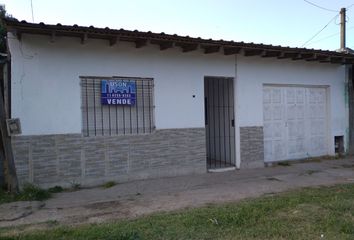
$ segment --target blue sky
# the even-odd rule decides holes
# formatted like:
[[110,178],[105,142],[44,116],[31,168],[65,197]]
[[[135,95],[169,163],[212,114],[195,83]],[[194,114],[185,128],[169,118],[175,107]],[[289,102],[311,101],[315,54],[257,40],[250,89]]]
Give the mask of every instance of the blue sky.
[[[331,20],[338,13],[320,9],[309,4],[302,0],[213,0],[176,0],[172,1],[164,0],[94,0],[33,0],[34,22],[73,24],[88,26],[93,25],[99,27],[122,28],[133,30],[160,32],[198,37],[260,43],[287,46],[300,47]],[[311,42],[306,47],[310,48],[334,50],[339,48],[339,17],[333,21]],[[31,5],[31,0],[0,0],[0,3],[5,4],[6,11],[18,19],[32,22]],[[346,7],[354,4],[353,0],[310,0],[314,3],[326,8],[339,11],[341,7]],[[347,47],[354,48],[354,5],[347,12]]]

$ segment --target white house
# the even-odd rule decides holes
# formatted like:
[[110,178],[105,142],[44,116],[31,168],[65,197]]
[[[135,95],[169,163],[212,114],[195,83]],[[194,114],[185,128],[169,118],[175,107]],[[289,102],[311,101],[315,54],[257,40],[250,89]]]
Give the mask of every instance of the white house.
[[348,129],[347,65],[354,63],[353,55],[329,51],[218,40],[209,40],[158,33],[105,29],[89,27],[37,24],[7,18],[8,47],[11,58],[11,76],[7,100],[12,118],[20,118],[23,133],[12,138],[16,167],[20,182],[33,182],[42,186],[65,185],[75,182],[85,185],[95,185],[110,180],[120,181],[207,172],[212,171],[262,167],[267,163],[336,154],[334,145],[348,147]]

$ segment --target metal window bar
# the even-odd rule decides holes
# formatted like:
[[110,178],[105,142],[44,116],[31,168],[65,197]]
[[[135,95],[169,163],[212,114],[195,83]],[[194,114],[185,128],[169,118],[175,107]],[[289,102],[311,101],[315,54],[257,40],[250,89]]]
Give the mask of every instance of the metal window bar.
[[[136,102],[136,125],[137,123],[136,130],[138,135],[139,131],[139,110],[138,112],[139,106],[138,106],[139,104],[137,100]],[[137,87],[137,89],[136,96],[138,100],[139,97],[138,84],[136,80],[135,82]]]
[[[154,119],[154,101],[153,97],[154,89],[154,83],[153,79],[147,78],[107,77],[81,77],[81,91],[82,130],[83,136],[109,136],[116,135],[139,134],[150,133],[155,130]],[[122,80],[135,81],[137,89],[135,105],[101,105],[101,80]]]
[[[230,89],[231,89],[231,91],[234,90],[230,88],[230,86],[230,81],[227,81],[227,112],[228,118],[226,119],[230,119],[230,106],[231,108],[230,100],[231,102],[230,98]],[[228,135],[229,151],[229,163],[231,166],[231,133],[230,133],[232,129],[230,125],[231,124],[227,124],[228,128]]]

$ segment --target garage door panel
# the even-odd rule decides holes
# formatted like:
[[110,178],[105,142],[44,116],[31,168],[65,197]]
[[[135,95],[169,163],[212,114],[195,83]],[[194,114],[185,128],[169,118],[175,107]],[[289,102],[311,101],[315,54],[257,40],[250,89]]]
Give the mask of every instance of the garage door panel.
[[288,155],[295,157],[296,156],[304,156],[306,154],[305,145],[305,139],[303,138],[299,138],[301,139],[289,140],[288,145]]
[[264,159],[266,162],[271,161],[272,161],[273,153],[273,144],[272,140],[265,140],[264,143]]
[[309,117],[314,119],[319,118],[326,118],[326,105],[322,104],[313,104],[309,105]]
[[272,125],[273,139],[283,139],[284,137],[284,133],[283,122],[279,121],[275,122],[274,121]]
[[288,139],[293,139],[304,138],[305,132],[305,121],[300,121],[296,120],[298,121],[288,121],[287,126],[287,133]]
[[297,124],[297,137],[300,138],[305,138],[305,132],[306,124],[305,120],[301,120],[303,121],[298,121]]
[[282,101],[281,102],[282,98],[281,89],[279,88],[280,89],[276,88],[275,88],[273,89],[272,90],[272,101],[270,102],[275,103],[281,103]]
[[273,134],[272,127],[272,123],[270,122],[265,122],[263,128],[264,139],[266,140],[267,139],[272,139]]
[[313,87],[312,89],[309,89],[308,91],[309,95],[308,93],[309,101],[310,105],[312,103],[317,103],[316,96],[316,91]]
[[296,125],[298,125],[296,121],[288,121],[287,127],[288,137],[290,139],[296,139],[298,135],[297,129],[298,131],[298,126]]
[[305,101],[305,90],[303,89],[297,88],[296,91],[296,103],[301,104],[303,104]]
[[274,161],[284,160],[282,159],[286,158],[286,146],[284,142],[285,141],[280,140],[277,140],[273,141],[273,157]]
[[275,120],[282,120],[283,118],[283,106],[281,105],[276,105],[271,108],[272,110],[272,119]]
[[271,107],[272,109],[271,105],[265,104],[264,103],[264,107],[263,109],[264,113],[263,116],[263,120],[266,122],[272,120],[272,112]]
[[326,102],[326,90],[324,89],[317,89],[316,95],[316,99],[317,103],[320,103],[325,104]]
[[264,139],[272,139],[276,140],[283,139],[284,132],[283,127],[283,123],[278,121],[279,122],[265,123],[263,129]]
[[287,120],[293,120],[297,119],[297,108],[295,104],[291,105],[287,105]]
[[286,99],[287,104],[295,104],[296,102],[296,89],[292,88],[287,88],[286,91]]
[[314,114],[313,118],[325,118],[326,116],[326,108],[325,104],[319,103],[317,104],[313,106],[312,106],[314,110]]
[[304,119],[305,117],[305,106],[303,105],[296,105],[296,115],[297,119]]
[[264,104],[268,104],[271,103],[272,89],[270,88],[264,88],[263,93],[263,102]]
[[309,156],[318,156],[327,154],[327,117],[326,88],[306,87],[272,86],[264,86],[264,101],[264,128],[265,150],[265,161],[274,161],[301,158]]

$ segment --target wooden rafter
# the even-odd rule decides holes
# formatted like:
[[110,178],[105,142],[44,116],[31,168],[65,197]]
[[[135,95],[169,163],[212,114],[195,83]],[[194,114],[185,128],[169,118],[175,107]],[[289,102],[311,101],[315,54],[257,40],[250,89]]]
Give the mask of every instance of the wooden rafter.
[[266,50],[262,53],[261,57],[267,58],[270,57],[277,57],[279,56],[281,52],[280,51]]
[[240,52],[242,48],[240,47],[224,47],[224,55],[231,55],[240,53]]
[[344,64],[345,63],[345,59],[342,57],[330,57],[330,61],[331,63]]
[[174,43],[172,42],[166,42],[162,43],[158,46],[160,46],[160,50],[162,51],[170,48],[173,48]]
[[329,57],[329,56],[321,54],[319,54],[315,53],[314,55],[313,53],[313,56],[306,59],[306,61],[314,61],[325,62],[329,62],[331,61]]
[[56,32],[54,31],[51,32],[51,37],[50,42],[54,43],[56,39]]
[[345,64],[354,64],[354,58],[350,59],[346,59],[344,60]]
[[81,35],[81,44],[86,44],[88,39],[88,35],[89,34],[85,33]]
[[148,40],[146,39],[137,39],[135,42],[136,49],[137,48],[142,48],[142,47],[147,45]]
[[219,52],[221,47],[217,45],[203,45],[200,47],[204,49],[204,53],[207,54],[209,54]]
[[181,47],[183,52],[188,52],[193,51],[198,49],[198,44],[196,43],[175,43],[176,46]]
[[243,50],[244,56],[255,56],[260,55],[265,51],[262,49],[250,49],[244,48]]
[[166,41],[168,40],[164,41],[156,40],[151,40],[150,43],[153,44],[159,45],[161,51],[166,50],[170,48],[173,48],[174,44],[173,41]]
[[299,60],[310,59],[314,57],[314,54],[312,53],[298,53],[294,58],[293,56],[292,60]]
[[112,46],[116,45],[119,41],[119,37],[117,36],[109,38],[109,45]]
[[279,56],[276,58],[280,59],[293,58],[294,58],[298,56],[298,53],[294,52],[281,52]]

